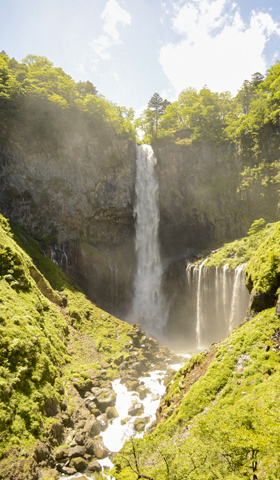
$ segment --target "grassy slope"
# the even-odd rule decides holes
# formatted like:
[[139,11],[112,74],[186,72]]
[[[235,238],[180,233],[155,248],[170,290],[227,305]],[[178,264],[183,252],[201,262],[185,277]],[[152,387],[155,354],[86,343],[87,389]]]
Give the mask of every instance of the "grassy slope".
[[[160,408],[161,421],[152,434],[134,442],[138,457],[138,465],[141,472],[158,480],[164,479],[173,480],[187,479],[196,480],[252,478],[254,473],[260,479],[278,479],[280,475],[280,421],[279,416],[280,398],[280,323],[274,308],[265,310],[249,321],[232,332],[228,339],[193,357],[187,365],[178,372],[173,382],[168,387],[168,392]],[[209,258],[208,265],[223,265],[228,262],[234,269],[240,263],[247,262],[246,276],[253,281],[253,287],[265,291],[275,291],[279,285],[279,267],[280,223],[276,223],[256,232],[252,232],[245,238],[227,245]],[[124,454],[116,459],[116,478],[120,480],[136,479],[138,475],[131,470],[137,470],[131,454]],[[128,442],[124,448],[125,453],[132,450],[132,445]]]
[[[117,373],[117,367],[114,362],[120,355],[129,356],[128,349],[131,338],[126,334],[133,330],[131,326],[115,318],[96,307],[72,284],[56,265],[40,254],[40,246],[33,240],[17,232],[13,235],[6,219],[0,216],[0,443],[0,478],[15,478],[32,478],[31,474],[24,473],[24,468],[29,469],[27,464],[31,457],[25,452],[30,452],[38,440],[48,440],[53,423],[57,422],[61,413],[61,404],[67,392],[67,382],[84,385],[89,377],[88,369],[99,371],[105,366],[112,379]],[[34,258],[35,264],[27,253],[22,247]],[[43,275],[49,278],[50,284]]]

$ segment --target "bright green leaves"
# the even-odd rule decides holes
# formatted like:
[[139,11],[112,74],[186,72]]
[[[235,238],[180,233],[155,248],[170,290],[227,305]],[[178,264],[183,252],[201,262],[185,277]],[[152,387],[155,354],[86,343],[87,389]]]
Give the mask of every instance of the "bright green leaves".
[[275,229],[264,242],[260,245],[252,256],[246,267],[246,276],[253,284],[253,289],[266,293],[272,292],[276,293],[277,287],[279,286],[280,270],[280,225],[279,222],[275,224]]
[[124,135],[133,140],[135,136],[133,124],[133,111],[124,107],[119,107],[98,94],[97,90],[91,82],[76,82],[60,68],[56,68],[47,58],[33,55],[29,55],[20,63],[4,54],[0,54],[0,104],[1,108],[0,117],[5,117],[9,121],[13,121],[15,117],[21,121],[21,127],[24,131],[24,136],[28,135],[26,131],[31,131],[33,137],[40,141],[48,139],[54,143],[60,141],[63,135],[58,133],[63,124],[66,129],[72,128],[71,122],[79,121],[98,135],[100,131],[104,131],[104,135]]

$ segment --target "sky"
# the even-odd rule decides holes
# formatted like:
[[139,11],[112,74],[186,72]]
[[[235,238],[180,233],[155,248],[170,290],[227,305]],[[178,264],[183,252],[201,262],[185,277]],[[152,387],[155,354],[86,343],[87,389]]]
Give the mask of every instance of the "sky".
[[280,0],[274,0],[0,0],[1,21],[0,38],[0,49],[20,62],[29,54],[47,57],[56,67],[60,67],[76,81],[91,81],[100,94],[118,105],[134,109],[137,116],[144,109],[155,92],[170,101],[176,100],[181,91],[190,87],[199,90],[205,85],[214,92],[230,91],[235,96],[245,80],[249,80],[256,71],[264,74],[280,57]]

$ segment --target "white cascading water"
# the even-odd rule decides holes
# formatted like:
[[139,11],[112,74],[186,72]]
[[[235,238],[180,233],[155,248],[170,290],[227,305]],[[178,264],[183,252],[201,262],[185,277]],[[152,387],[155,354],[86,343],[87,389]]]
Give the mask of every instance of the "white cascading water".
[[229,269],[229,265],[227,264],[225,264],[223,268],[223,286],[222,284],[223,292],[223,308],[224,314],[226,317],[226,303],[227,281],[227,272]]
[[231,308],[229,324],[229,333],[231,332],[234,326],[234,321],[236,313],[239,291],[242,287],[242,275],[241,275],[244,269],[244,265],[242,264],[235,268],[234,279],[233,293],[232,297]]
[[198,270],[197,293],[197,311],[196,328],[196,332],[197,348],[201,349],[201,332],[202,314],[201,310],[202,306],[203,296],[202,287],[203,289],[202,278],[203,267],[204,263],[207,261],[206,259],[199,265]]
[[163,269],[160,257],[158,234],[159,218],[158,195],[158,183],[155,170],[155,166],[157,161],[151,146],[147,145],[139,145],[137,149],[136,198],[136,203],[134,212],[136,216],[136,236],[135,245],[137,256],[137,270],[134,283],[134,295],[132,307],[132,319],[143,326],[146,331],[157,336],[161,334],[162,329],[166,323],[168,314],[161,287]]
[[[208,267],[206,263],[206,259],[200,264],[188,264],[186,270],[186,292],[188,299],[187,303],[188,327],[189,335],[193,338],[193,342],[199,350],[231,333],[234,327],[243,321],[245,317],[249,299],[249,293],[245,285],[244,270],[245,265],[241,265],[232,270],[227,263],[222,269],[215,267]],[[187,341],[191,338],[187,336]]]

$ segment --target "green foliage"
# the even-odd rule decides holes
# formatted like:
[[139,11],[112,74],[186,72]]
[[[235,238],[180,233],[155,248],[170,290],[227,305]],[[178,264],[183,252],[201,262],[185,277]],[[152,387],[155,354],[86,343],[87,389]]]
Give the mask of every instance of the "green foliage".
[[45,428],[44,419],[46,415],[45,406],[48,398],[60,398],[59,386],[56,380],[61,376],[63,367],[68,360],[67,350],[64,343],[68,328],[64,318],[47,298],[41,294],[30,274],[31,267],[35,270],[31,260],[20,248],[13,239],[12,234],[6,220],[1,215],[0,224],[1,262],[0,267],[0,394],[0,433],[6,440],[1,448],[0,453],[11,444],[18,442],[18,438],[29,440],[45,434]]
[[254,221],[249,230],[247,234],[248,236],[253,235],[255,235],[257,233],[264,227],[265,221],[262,217],[261,219],[257,220]]
[[[278,479],[280,472],[280,459],[279,455],[280,437],[279,407],[280,401],[280,363],[279,342],[280,322],[273,308],[263,311],[251,320],[234,330],[228,339],[193,357],[184,367],[179,370],[167,388],[167,394],[161,404],[163,419],[157,426],[153,433],[134,442],[140,468],[142,473],[153,478],[168,480],[178,480],[184,478],[195,480],[203,478],[210,480],[219,479],[252,479],[253,474],[258,478]],[[232,268],[247,261],[246,274],[255,289],[265,292],[276,291],[280,277],[280,222],[264,226],[264,219],[258,219],[252,224],[246,237],[226,245],[208,258],[206,265],[224,266],[227,262]],[[114,476],[118,480],[128,479],[136,480],[137,476],[131,467],[132,446],[127,442],[115,460]]]
[[90,81],[77,83],[60,68],[56,68],[47,58],[33,55],[28,55],[21,64],[14,59],[9,59],[7,55],[0,53],[0,103],[1,109],[0,118],[10,122],[16,119],[32,132],[39,140],[46,139],[54,141],[56,137],[56,131],[62,123],[69,123],[69,113],[74,118],[80,115],[81,121],[87,123],[94,130],[114,133],[118,135],[124,135],[134,139],[134,130],[132,125],[133,111],[116,105],[106,100],[103,96],[99,95],[94,85]]
[[253,283],[254,289],[266,293],[276,292],[280,284],[280,224],[278,221],[275,225],[274,230],[262,244],[256,250],[248,263],[246,270],[247,283],[249,281]]
[[[208,479],[251,479],[253,472],[259,478],[277,479],[280,471],[279,451],[280,433],[279,411],[280,389],[279,385],[280,369],[278,349],[274,347],[272,340],[274,334],[279,332],[279,320],[272,309],[265,311],[238,329],[234,330],[228,339],[218,345],[213,360],[205,371],[204,366],[207,359],[213,352],[203,351],[198,363],[192,359],[186,366],[178,372],[168,394],[168,402],[171,408],[171,415],[164,423],[160,423],[152,434],[134,441],[139,463],[142,473],[157,479],[176,480],[184,478],[193,480]],[[123,453],[116,457],[114,473],[116,479],[137,479],[130,466],[132,450],[131,445],[128,441],[123,448]],[[187,385],[190,374],[194,368],[200,376],[195,383],[191,384],[183,396],[178,389],[178,379],[181,385]]]
[[270,242],[269,238],[275,231],[279,223],[267,224],[264,229],[265,219],[260,219],[254,221],[250,228],[246,237],[234,241],[225,245],[221,248],[210,255],[207,260],[206,264],[208,267],[215,266],[224,267],[226,264],[234,270],[238,265],[248,263],[259,247],[268,239],[268,242]]
[[155,93],[151,98],[148,103],[147,109],[143,113],[135,122],[135,127],[141,129],[145,133],[143,141],[146,143],[150,143],[158,137],[158,128],[160,119],[164,114],[168,105],[171,103],[166,100],[162,99],[158,93]]
[[[82,388],[90,381],[89,370],[98,373],[107,360],[112,366],[107,368],[107,374],[113,378],[118,374],[117,366],[111,361],[121,355],[128,356],[131,338],[128,334],[132,331],[133,327],[111,316],[98,308],[87,299],[55,264],[41,254],[41,245],[26,234],[14,228],[14,235],[6,219],[0,215],[0,381],[0,436],[2,440],[0,447],[1,469],[6,461],[13,462],[13,453],[15,448],[30,450],[37,439],[47,440],[50,428],[55,419],[55,413],[49,405],[56,405],[59,413],[62,399],[62,395],[66,395],[68,382],[74,383],[77,388]],[[62,298],[67,299],[67,307],[63,308],[58,305]],[[48,276],[51,286],[42,274]],[[33,257],[35,265],[29,255]]]

